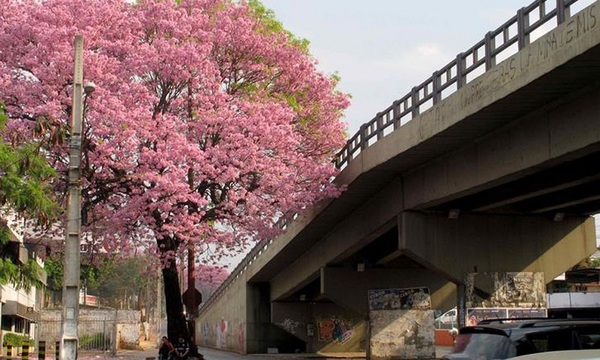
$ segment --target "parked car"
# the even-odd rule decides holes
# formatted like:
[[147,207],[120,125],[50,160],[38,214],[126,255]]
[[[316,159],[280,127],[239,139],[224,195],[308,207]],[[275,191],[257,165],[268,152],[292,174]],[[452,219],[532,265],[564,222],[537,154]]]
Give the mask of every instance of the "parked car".
[[448,354],[444,356],[445,359],[462,360],[506,359],[524,355],[553,351],[591,349],[600,349],[600,319],[527,319],[502,319],[484,320],[477,325],[460,328],[453,350]]
[[585,349],[575,350],[555,351],[525,355],[516,357],[510,360],[563,360],[567,359],[572,360],[600,360],[600,349],[593,349],[589,350]]
[[451,329],[457,327],[457,311],[456,307],[447,311],[434,319],[434,324],[436,329]]

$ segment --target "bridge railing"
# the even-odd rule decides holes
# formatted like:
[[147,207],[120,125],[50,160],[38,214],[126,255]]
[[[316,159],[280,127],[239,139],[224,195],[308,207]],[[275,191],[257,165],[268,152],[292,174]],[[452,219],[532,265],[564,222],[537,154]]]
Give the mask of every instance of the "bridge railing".
[[[432,76],[412,89],[409,93],[394,102],[387,108],[380,112],[370,121],[362,125],[357,133],[349,139],[346,144],[337,154],[335,158],[335,166],[342,169],[361,152],[382,138],[386,136],[465,85],[475,77],[492,68],[496,63],[498,57],[502,55],[506,57],[512,55],[529,44],[531,35],[552,19],[556,19],[556,27],[570,17],[570,6],[579,0],[555,0],[553,8],[549,8],[547,0],[536,0],[531,4],[519,10],[516,15],[496,29],[487,33],[483,39],[464,52],[458,54],[456,58],[439,70],[434,72]],[[509,52],[512,46],[516,45],[512,53]]]
[[[510,57],[529,44],[533,33],[555,18],[554,26],[545,29],[551,31],[570,17],[571,6],[579,0],[537,0],[529,5],[518,10],[517,14],[496,29],[487,33],[484,38],[468,49],[442,68],[434,72],[432,76],[415,87],[407,94],[376,115],[373,119],[362,125],[357,133],[347,140],[346,144],[336,155],[334,161],[336,168],[343,169],[364,150],[442,100],[467,84],[476,77],[491,69],[498,60]],[[236,267],[230,275],[202,306],[200,313],[204,311],[225,292],[230,285],[245,272],[250,265],[273,243],[274,239],[262,239]],[[297,218],[298,214],[280,218],[276,226],[285,230],[290,223]]]

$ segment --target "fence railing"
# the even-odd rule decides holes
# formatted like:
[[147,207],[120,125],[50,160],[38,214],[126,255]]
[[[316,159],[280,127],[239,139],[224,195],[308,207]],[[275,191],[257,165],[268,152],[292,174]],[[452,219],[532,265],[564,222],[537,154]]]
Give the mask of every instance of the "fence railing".
[[489,70],[495,65],[498,56],[510,50],[511,46],[516,45],[516,48],[511,55],[522,49],[530,43],[530,38],[533,33],[551,20],[556,18],[556,27],[564,22],[570,15],[570,7],[578,0],[555,0],[553,8],[548,7],[550,1],[538,0],[519,10],[517,14],[495,30],[488,32],[483,39],[464,52],[458,54],[456,58],[439,70],[434,72],[432,76],[412,89],[409,93],[394,102],[387,108],[380,112],[370,121],[362,125],[357,133],[348,140],[346,144],[338,153],[335,158],[335,166],[342,169],[362,151],[445,98],[465,85],[471,80],[470,75],[479,75],[480,69]]
[[[78,330],[79,342],[78,350],[84,352],[88,351],[109,352],[114,355],[117,347],[116,340],[117,333],[117,328],[114,320],[80,320],[78,324]],[[46,321],[38,322],[38,331],[37,338],[46,343],[46,350],[48,354],[54,354],[56,349],[56,344],[60,342],[62,334],[62,321]]]
[[[546,31],[553,30],[571,16],[571,6],[579,0],[537,0],[529,5],[518,10],[515,15],[495,30],[488,32],[485,37],[470,48],[459,54],[445,66],[434,72],[432,76],[415,87],[407,94],[394,102],[371,120],[363,124],[357,133],[347,140],[346,145],[335,155],[334,164],[339,169],[343,169],[364,150],[441,101],[493,67],[500,58],[509,58],[529,44],[535,31],[541,30],[542,26],[550,24]],[[230,275],[202,306],[200,314],[220,297],[224,292],[268,246],[273,243],[273,239],[264,239],[257,244],[237,266]],[[285,229],[291,221],[297,218],[298,214],[279,219],[277,226],[281,229]],[[553,25],[550,20],[555,20]]]

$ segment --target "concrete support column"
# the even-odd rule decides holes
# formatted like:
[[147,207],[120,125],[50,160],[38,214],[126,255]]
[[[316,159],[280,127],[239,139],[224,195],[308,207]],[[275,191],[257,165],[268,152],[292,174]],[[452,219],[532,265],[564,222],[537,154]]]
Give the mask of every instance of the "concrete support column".
[[457,293],[456,291],[457,299],[457,322],[458,328],[465,327],[466,309],[466,303],[465,292],[466,287],[464,282],[457,285]]
[[269,327],[271,320],[271,306],[269,294],[269,285],[266,283],[252,284],[247,286],[248,297],[246,306],[247,312],[246,335],[246,353],[265,353],[268,347],[268,336],[265,328]]

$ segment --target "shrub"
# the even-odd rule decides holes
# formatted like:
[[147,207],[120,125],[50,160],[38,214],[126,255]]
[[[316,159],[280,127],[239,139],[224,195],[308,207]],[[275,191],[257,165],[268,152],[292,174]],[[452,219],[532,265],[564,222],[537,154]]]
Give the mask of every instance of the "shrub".
[[4,335],[3,344],[4,346],[21,347],[24,345],[31,345],[31,339],[27,336],[11,333],[6,333],[8,334]]
[[104,333],[96,333],[92,335],[88,334],[82,335],[79,339],[79,347],[88,350],[104,350]]

